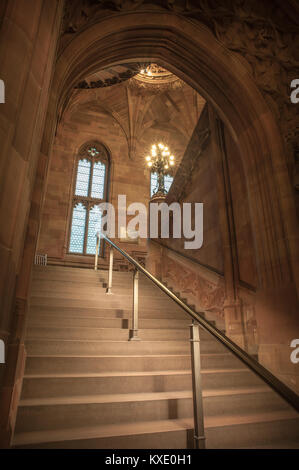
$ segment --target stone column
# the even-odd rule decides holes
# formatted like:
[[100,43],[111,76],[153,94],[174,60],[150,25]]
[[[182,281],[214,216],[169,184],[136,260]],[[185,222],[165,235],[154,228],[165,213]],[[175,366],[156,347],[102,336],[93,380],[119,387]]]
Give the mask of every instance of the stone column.
[[238,294],[238,272],[237,259],[236,236],[235,234],[232,210],[232,200],[230,191],[229,174],[226,157],[224,138],[222,130],[222,123],[217,117],[212,107],[209,104],[209,117],[213,149],[213,154],[216,176],[216,182],[218,194],[219,210],[219,216],[223,248],[224,266],[225,298],[223,307],[224,311],[226,330],[226,334],[241,347],[246,349],[246,341],[242,311],[241,299]]
[[[165,203],[166,196],[162,194],[158,193],[151,197],[148,207],[148,232],[147,251],[148,253],[146,266],[149,271],[156,277],[161,281],[163,280],[162,257],[163,259],[163,247],[154,242],[159,241],[161,238],[161,212],[158,213],[157,227],[157,237],[151,237],[151,224],[150,217],[151,205],[152,203],[159,204]],[[168,223],[171,225],[170,218]]]
[[24,245],[31,238],[31,246],[35,248],[36,230],[28,229],[29,216],[38,217],[34,200],[31,204],[36,177],[37,167],[44,164],[39,158],[43,132],[49,97],[49,92],[58,42],[63,9],[63,0],[8,0],[6,9],[3,16],[0,33],[0,77],[5,83],[5,104],[0,104],[0,236],[0,297],[1,301],[0,334],[5,341],[7,350],[5,367],[2,373],[0,404],[0,447],[8,447],[11,441],[25,362],[24,335],[25,320],[28,298],[28,288],[35,249],[24,251]]

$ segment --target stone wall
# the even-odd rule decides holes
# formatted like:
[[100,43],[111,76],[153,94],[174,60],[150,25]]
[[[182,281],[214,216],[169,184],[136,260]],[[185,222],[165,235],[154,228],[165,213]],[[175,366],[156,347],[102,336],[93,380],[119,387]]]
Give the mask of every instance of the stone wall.
[[[203,246],[198,250],[188,250],[183,247],[183,239],[160,239],[160,249],[157,245],[151,248],[155,261],[152,265],[152,269],[159,273],[161,279],[165,281],[198,309],[214,314],[217,321],[224,320],[223,326],[227,335],[249,352],[257,356],[260,362],[289,386],[298,391],[298,372],[295,365],[290,362],[290,342],[298,336],[298,301],[293,282],[286,276],[282,276],[279,284],[273,280],[266,289],[258,275],[258,258],[254,242],[256,235],[248,195],[248,189],[242,160],[234,139],[209,105],[203,113],[185,153],[168,197],[167,202],[204,202]],[[205,112],[208,107],[210,113]],[[275,230],[271,234],[275,236]]]
[[[5,83],[6,89],[5,104],[0,104],[0,162],[0,300],[0,338],[4,339],[7,349],[5,371],[5,375],[2,381],[0,413],[1,417],[0,442],[8,445],[14,424],[17,401],[23,373],[24,357],[23,332],[24,332],[23,319],[26,313],[27,291],[20,287],[24,279],[21,272],[24,244],[26,236],[32,198],[49,95],[49,91],[61,22],[63,1],[59,0],[10,0],[6,3],[6,9],[1,9],[0,52],[0,77]],[[30,268],[32,264],[32,258],[27,260]],[[26,287],[30,278],[29,268],[29,279],[25,279]]]
[[[195,92],[186,85],[177,91],[153,93],[131,89],[129,83],[115,85],[105,89],[76,91],[58,127],[49,174],[38,247],[38,252],[47,254],[50,262],[74,265],[91,265],[94,261],[94,256],[68,255],[68,248],[75,161],[79,149],[85,142],[95,140],[104,144],[108,150],[111,160],[108,200],[117,208],[118,195],[127,195],[127,206],[134,202],[144,203],[147,208],[150,196],[150,171],[146,165],[145,158],[153,143],[161,140],[166,143],[170,143],[172,152],[176,155],[178,164],[185,150],[190,135],[198,117],[197,113],[193,112]],[[140,239],[135,243],[121,243],[122,248],[130,252],[147,253],[146,239]],[[177,107],[176,114],[180,111],[177,127],[173,124],[174,117],[169,105],[170,100]],[[104,260],[99,260],[100,266],[106,267],[108,253],[106,249]],[[187,126],[184,114],[190,116]],[[130,126],[130,116],[135,120]],[[200,111],[205,101],[201,100]],[[116,232],[116,241],[119,241]]]

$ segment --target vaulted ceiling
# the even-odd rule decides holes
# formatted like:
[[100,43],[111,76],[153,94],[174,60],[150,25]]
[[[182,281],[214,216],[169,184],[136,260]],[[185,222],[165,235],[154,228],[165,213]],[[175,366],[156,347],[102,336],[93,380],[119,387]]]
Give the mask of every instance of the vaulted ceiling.
[[141,73],[125,80],[109,84],[96,86],[97,81],[103,83],[109,73],[123,73],[126,66],[128,70],[134,70],[134,66],[127,65],[116,66],[108,70],[101,70],[92,76],[86,78],[85,82],[87,85],[75,89],[63,115],[63,120],[67,120],[79,113],[85,113],[97,120],[100,116],[107,118],[121,129],[127,141],[129,158],[135,158],[138,145],[145,142],[149,138],[154,139],[155,135],[159,136],[164,135],[167,141],[173,139],[180,142],[181,149],[186,148],[205,103],[205,101],[196,91],[169,72],[162,69],[157,73],[152,81],[150,76],[145,76]]

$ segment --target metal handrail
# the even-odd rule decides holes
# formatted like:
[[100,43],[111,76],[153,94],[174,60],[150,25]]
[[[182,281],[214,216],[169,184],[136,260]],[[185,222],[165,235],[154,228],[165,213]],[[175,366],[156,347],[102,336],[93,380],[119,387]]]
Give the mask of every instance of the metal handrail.
[[199,323],[200,326],[211,334],[244,363],[265,382],[277,393],[283,398],[297,411],[299,411],[299,396],[264,367],[256,360],[241,348],[216,327],[211,324],[201,315],[205,313],[203,312],[198,313],[188,306],[160,281],[156,278],[132,257],[113,242],[106,236],[102,234],[100,236],[104,239],[133,265],[158,287],[169,297],[177,303],[184,311],[190,315],[192,319]]

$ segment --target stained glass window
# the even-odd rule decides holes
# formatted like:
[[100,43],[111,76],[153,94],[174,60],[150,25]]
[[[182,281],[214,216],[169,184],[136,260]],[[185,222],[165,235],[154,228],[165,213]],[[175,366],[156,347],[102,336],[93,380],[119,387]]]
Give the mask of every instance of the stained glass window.
[[153,194],[157,191],[158,185],[158,181],[157,174],[156,172],[152,172],[151,175],[151,196],[153,196]]
[[101,222],[101,215],[98,204],[105,201],[106,195],[106,176],[108,161],[108,156],[103,149],[99,149],[95,146],[86,144],[79,153],[80,157],[77,161],[77,167],[74,193],[72,217],[70,230],[69,253],[94,255],[96,251],[96,234]]
[[89,214],[88,229],[87,240],[86,253],[89,254],[95,254],[96,250],[96,230],[98,227],[100,223],[101,218],[101,214],[99,209],[96,205],[94,208],[90,209]]
[[[151,175],[151,198],[156,191],[157,191],[158,187],[158,176],[156,172],[152,172]],[[170,175],[165,175],[164,178],[164,184],[166,192],[168,193],[173,181],[173,177]]]
[[165,189],[167,192],[168,193],[172,184],[173,180],[173,177],[170,175],[165,175],[164,178],[164,183]]
[[80,160],[78,164],[77,176],[76,183],[75,195],[78,196],[88,196],[89,186],[90,174],[91,166],[91,162],[87,160]]
[[86,207],[82,203],[78,203],[73,209],[72,222],[71,230],[70,247],[70,252],[77,253],[83,253],[85,233],[86,217]]
[[105,178],[105,174],[106,166],[101,162],[95,162],[93,166],[93,175],[92,182],[91,197],[102,199],[103,199],[104,195]]

